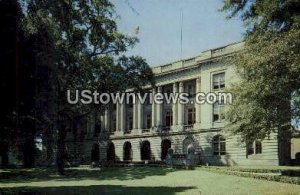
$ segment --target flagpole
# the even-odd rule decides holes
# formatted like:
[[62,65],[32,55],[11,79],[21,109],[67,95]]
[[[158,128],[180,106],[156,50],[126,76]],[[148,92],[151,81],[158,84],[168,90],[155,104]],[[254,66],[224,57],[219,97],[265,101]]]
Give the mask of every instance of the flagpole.
[[181,61],[182,59],[182,47],[183,33],[182,29],[183,25],[183,12],[181,7],[181,15],[180,30],[180,49]]

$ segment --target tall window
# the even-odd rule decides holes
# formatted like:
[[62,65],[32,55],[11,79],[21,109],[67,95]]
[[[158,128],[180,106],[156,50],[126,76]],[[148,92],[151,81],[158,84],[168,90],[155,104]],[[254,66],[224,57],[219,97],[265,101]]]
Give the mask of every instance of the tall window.
[[111,113],[111,130],[112,132],[116,131],[116,112],[115,111]]
[[189,108],[188,111],[188,125],[194,124],[195,122],[195,108],[193,107],[194,108]]
[[216,122],[221,121],[225,119],[224,111],[225,105],[218,102],[216,102],[213,106],[213,122]]
[[169,100],[171,96],[173,92],[173,91],[172,87],[168,86],[166,86],[163,91],[163,93],[167,95],[167,99],[166,100],[165,96],[163,100],[166,105],[168,103],[167,100],[168,98]]
[[212,141],[213,147],[213,154],[216,155],[220,156],[221,155],[225,155],[226,153],[226,141],[224,137],[220,135],[217,135],[213,137],[213,143]]
[[101,122],[97,122],[95,125],[94,137],[95,136],[97,136],[101,131]]
[[213,77],[213,90],[220,90],[225,88],[225,74],[224,72],[222,73],[214,74]]
[[147,113],[146,118],[146,129],[150,129],[151,127],[151,122],[152,124],[151,117],[151,113]]
[[150,98],[150,96],[148,94],[145,101],[145,106],[147,106],[151,105]]
[[262,152],[262,145],[261,141],[257,140],[255,142],[255,153],[257,154],[261,154]]
[[116,104],[113,104],[109,111],[110,111],[110,131],[112,132],[116,131],[117,127],[116,126]]
[[189,97],[194,97],[196,93],[195,84],[191,83],[187,85],[187,92],[189,95]]
[[254,154],[254,150],[253,143],[248,143],[247,146],[247,155],[251,155]]
[[262,152],[262,145],[261,141],[257,140],[252,143],[247,144],[247,155],[257,154],[261,154]]
[[173,121],[171,120],[173,120],[172,111],[167,111],[165,117],[165,126],[168,127],[172,126]]
[[126,104],[126,131],[129,131],[133,129],[133,97],[131,96],[129,96],[129,101],[127,106]]
[[132,130],[133,128],[133,118],[134,117],[130,116],[128,118],[128,126],[127,130]]

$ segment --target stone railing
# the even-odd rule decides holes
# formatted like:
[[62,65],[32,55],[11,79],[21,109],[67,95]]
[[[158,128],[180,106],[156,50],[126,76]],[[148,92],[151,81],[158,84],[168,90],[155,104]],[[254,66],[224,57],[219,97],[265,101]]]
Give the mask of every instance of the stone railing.
[[192,130],[194,125],[192,124],[186,124],[188,125],[183,125],[183,130],[186,131]]
[[142,129],[142,133],[149,133],[150,131],[150,129]]
[[131,132],[131,130],[126,130],[125,129],[124,134],[130,134]]
[[163,126],[162,129],[163,132],[168,131],[170,131],[171,127],[169,126]]

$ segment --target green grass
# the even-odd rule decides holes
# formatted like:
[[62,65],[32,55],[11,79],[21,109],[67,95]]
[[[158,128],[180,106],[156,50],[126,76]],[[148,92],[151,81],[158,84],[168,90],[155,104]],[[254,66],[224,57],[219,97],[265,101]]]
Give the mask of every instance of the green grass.
[[287,184],[276,182],[267,181],[209,172],[204,169],[188,170],[181,170],[164,167],[125,167],[123,168],[117,168],[91,169],[87,168],[77,169],[70,169],[66,170],[67,176],[58,176],[53,169],[32,169],[10,170],[0,170],[0,194],[13,194],[18,193],[23,194],[82,194],[160,194],[300,194],[300,185]]

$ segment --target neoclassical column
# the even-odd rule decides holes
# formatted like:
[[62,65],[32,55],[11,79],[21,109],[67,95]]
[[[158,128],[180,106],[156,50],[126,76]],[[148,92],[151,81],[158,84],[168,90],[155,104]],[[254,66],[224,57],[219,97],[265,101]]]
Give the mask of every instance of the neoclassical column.
[[[177,104],[175,101],[172,106],[173,118],[173,125],[177,125],[178,124],[177,115],[178,113],[177,108]],[[173,91],[174,97],[177,92],[178,94],[178,86],[176,82],[174,83],[173,84]]]
[[119,115],[120,111],[120,104],[118,103],[116,103],[116,131],[120,131],[120,119]]
[[[195,110],[196,114],[195,112],[196,116],[196,123],[200,123],[201,121],[201,105],[196,103],[195,104]],[[196,80],[196,94],[200,92],[201,92],[201,80],[202,79],[198,78]]]
[[[157,117],[156,118],[156,123],[157,127],[162,127],[162,110],[163,104],[157,104],[156,109],[157,107],[156,114]],[[160,86],[158,86],[157,91],[158,93],[162,94],[162,87]]]
[[156,105],[154,101],[154,96],[156,92],[156,90],[154,87],[152,90],[152,97],[153,95],[152,100],[152,114],[151,112],[152,116],[152,120],[151,118],[152,125],[150,126],[155,127],[156,125]]
[[[178,101],[177,106],[178,104],[178,125],[183,125],[184,121],[184,105],[182,104]],[[182,81],[180,82],[179,83],[179,94],[184,92],[184,85]]]
[[138,129],[142,129],[143,127],[143,106],[138,98],[137,99],[137,116],[138,114],[137,119],[138,117],[137,122],[137,127]]
[[138,103],[137,101],[137,97],[135,95],[135,101],[133,101],[133,129],[137,129],[138,117],[137,107]]
[[124,101],[121,105],[120,103],[120,129],[121,131],[125,131],[126,127],[126,105]]
[[105,111],[105,116],[104,114],[105,122],[105,129],[108,133],[110,130],[110,116],[109,109],[108,107]]
[[105,113],[102,113],[100,117],[101,124],[100,122],[101,126],[101,132],[105,130],[106,129],[105,126]]

